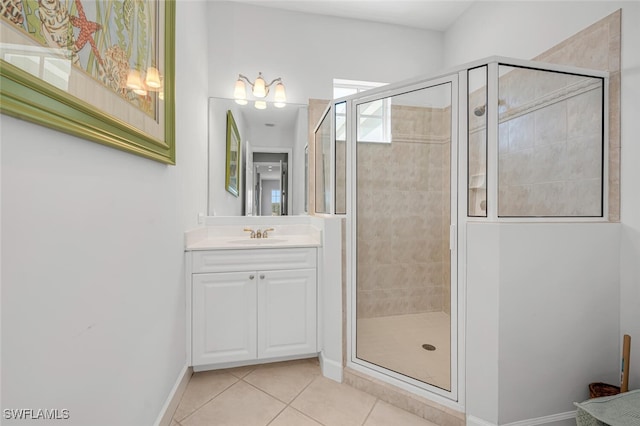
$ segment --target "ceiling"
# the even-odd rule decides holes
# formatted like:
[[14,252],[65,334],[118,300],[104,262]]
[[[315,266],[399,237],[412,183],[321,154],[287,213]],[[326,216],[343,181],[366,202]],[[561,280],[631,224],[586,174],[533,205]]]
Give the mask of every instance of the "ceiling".
[[282,0],[278,1],[270,0],[230,0],[237,2],[307,13],[331,16],[407,26],[426,30],[445,31],[460,15],[464,13],[475,0],[373,0]]

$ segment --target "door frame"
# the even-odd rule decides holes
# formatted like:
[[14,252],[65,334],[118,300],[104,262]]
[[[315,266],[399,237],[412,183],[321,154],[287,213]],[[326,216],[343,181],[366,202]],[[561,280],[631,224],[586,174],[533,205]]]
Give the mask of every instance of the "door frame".
[[[250,156],[253,163],[253,153],[266,153],[287,154],[287,202],[287,215],[292,215],[292,209],[291,194],[293,186],[293,168],[291,167],[293,159],[293,149],[286,147],[274,147],[252,146],[248,148],[247,156]],[[248,170],[245,170],[245,175],[248,179]],[[254,211],[251,215],[255,215]]]

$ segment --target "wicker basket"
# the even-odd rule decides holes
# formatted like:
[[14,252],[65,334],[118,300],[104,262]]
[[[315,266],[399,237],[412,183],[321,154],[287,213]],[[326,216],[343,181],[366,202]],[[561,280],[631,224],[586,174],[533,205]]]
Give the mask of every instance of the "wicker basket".
[[599,382],[589,384],[590,398],[596,398],[600,397],[616,395],[620,393],[620,387]]

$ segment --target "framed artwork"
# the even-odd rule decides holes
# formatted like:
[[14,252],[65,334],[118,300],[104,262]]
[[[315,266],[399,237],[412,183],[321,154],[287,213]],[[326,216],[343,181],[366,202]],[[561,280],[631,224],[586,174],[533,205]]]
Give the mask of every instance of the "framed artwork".
[[226,167],[225,186],[227,191],[237,197],[239,196],[240,171],[241,167],[240,159],[241,151],[241,139],[233,116],[231,110],[227,110],[227,115],[226,153]]
[[0,2],[0,112],[167,164],[175,164],[175,109],[174,90],[175,40],[175,0],[8,0]]

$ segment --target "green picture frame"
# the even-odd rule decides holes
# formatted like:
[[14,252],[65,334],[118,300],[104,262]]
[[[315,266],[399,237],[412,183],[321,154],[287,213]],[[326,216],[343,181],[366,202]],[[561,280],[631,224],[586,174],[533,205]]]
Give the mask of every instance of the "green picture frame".
[[237,197],[239,196],[240,182],[241,176],[240,172],[242,164],[241,160],[242,160],[241,140],[234,117],[231,110],[227,110],[226,140],[226,152],[225,175],[225,187],[228,192]]
[[[0,50],[0,113],[15,117],[166,164],[175,164],[175,0],[146,0],[137,3],[125,2],[132,8],[128,16],[130,25],[148,25],[148,21],[139,11],[142,3],[155,11],[157,18],[149,27],[152,31],[143,32],[130,30],[128,42],[137,46],[133,51],[146,44],[151,52],[148,65],[157,67],[162,77],[162,89],[153,89],[156,93],[149,92],[147,105],[153,104],[152,112],[142,111],[132,101],[129,86],[125,86],[127,71],[119,69],[119,86],[112,92],[106,84],[96,80],[83,69],[77,66],[79,53],[85,54],[85,62],[97,67],[96,62],[104,65],[107,54],[99,49],[97,39],[113,33],[106,26],[115,19],[106,17],[107,12],[98,8],[106,2],[95,0],[70,0],[63,9],[69,21],[68,28],[61,37],[68,37],[66,47],[57,49],[40,43],[25,30],[28,21],[37,18],[33,9],[40,3],[29,0],[22,0],[22,16],[0,16],[0,34],[3,41],[2,49],[10,49],[13,56],[22,49],[24,58],[40,58],[43,62],[67,59],[70,84],[74,89],[56,86],[37,73],[29,72],[9,61],[7,50]],[[142,66],[140,59],[129,56],[130,61]],[[32,25],[43,39],[44,30]],[[126,57],[120,61],[128,65]],[[90,13],[96,8],[100,13]],[[30,15],[23,9],[28,8]],[[118,28],[120,36],[123,30]]]

